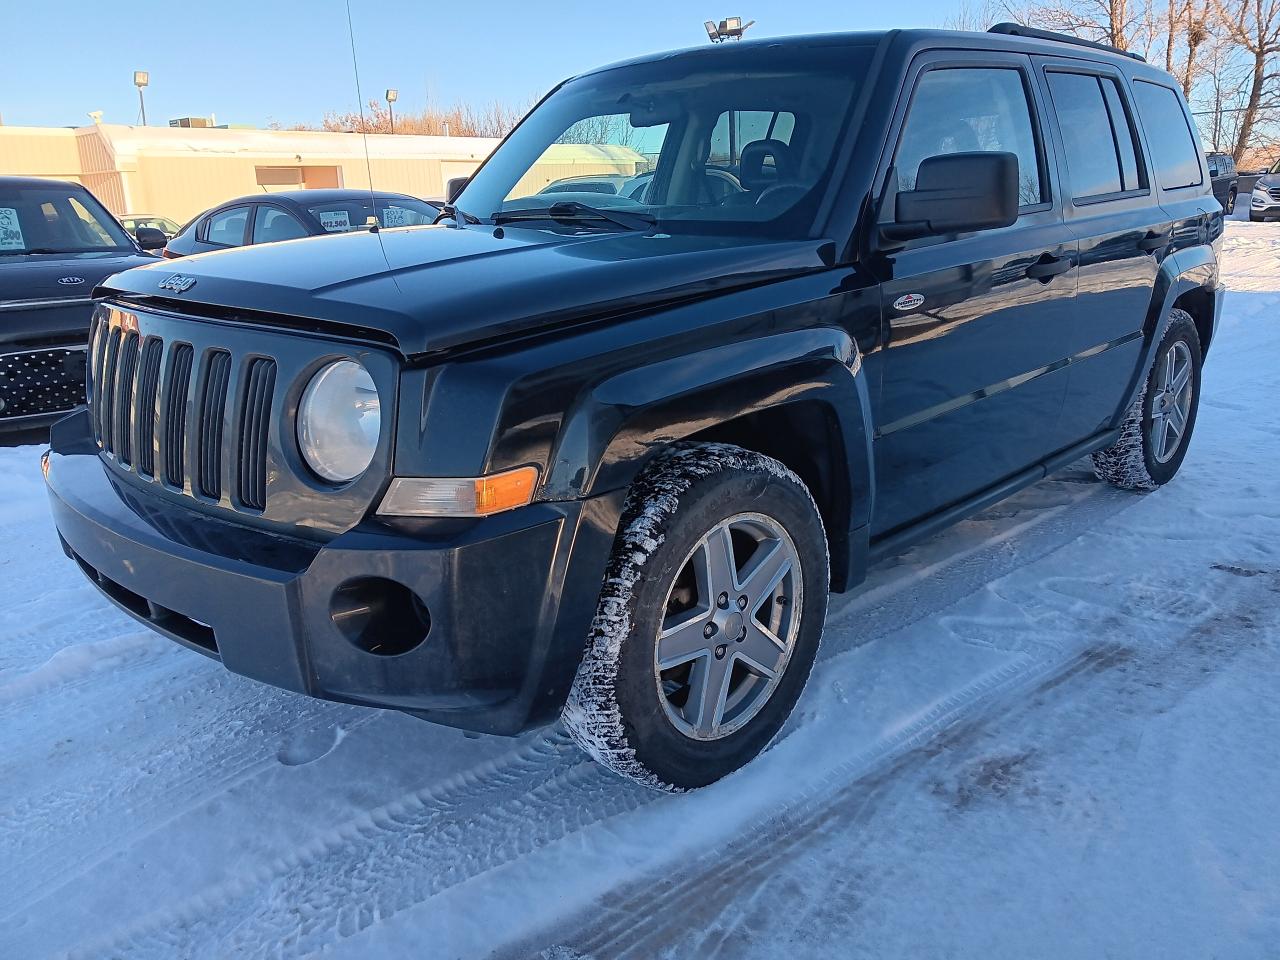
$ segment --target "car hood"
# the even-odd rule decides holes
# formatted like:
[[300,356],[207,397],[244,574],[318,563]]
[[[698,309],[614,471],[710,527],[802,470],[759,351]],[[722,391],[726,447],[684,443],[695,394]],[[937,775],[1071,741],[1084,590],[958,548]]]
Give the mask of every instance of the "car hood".
[[113,278],[102,292],[134,300],[153,300],[167,306],[199,304],[205,312],[266,320],[312,320],[383,336],[408,356],[524,334],[541,328],[620,314],[828,267],[833,245],[821,240],[776,242],[738,238],[638,233],[587,233],[569,236],[547,230],[440,225],[311,238],[210,253],[150,265]]
[[19,301],[73,300],[88,298],[96,287],[113,274],[141,265],[158,262],[155,258],[131,252],[73,254],[40,254],[16,256],[0,256],[0,303]]

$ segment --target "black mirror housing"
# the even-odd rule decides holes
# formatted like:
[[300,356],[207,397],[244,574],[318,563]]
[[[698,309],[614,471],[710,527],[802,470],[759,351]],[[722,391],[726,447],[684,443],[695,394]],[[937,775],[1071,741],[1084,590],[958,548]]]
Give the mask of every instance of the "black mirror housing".
[[920,163],[915,190],[898,192],[896,198],[894,222],[882,226],[885,236],[896,241],[926,236],[978,231],[1008,226],[1017,220],[1019,205],[1019,168],[1017,155],[1009,152],[967,152],[929,157]]
[[448,180],[446,184],[446,202],[452,204],[457,198],[466,186],[469,181],[470,177],[456,177]]
[[167,244],[167,236],[158,229],[150,227],[139,227],[134,235],[140,248],[145,251],[151,251],[164,248]]

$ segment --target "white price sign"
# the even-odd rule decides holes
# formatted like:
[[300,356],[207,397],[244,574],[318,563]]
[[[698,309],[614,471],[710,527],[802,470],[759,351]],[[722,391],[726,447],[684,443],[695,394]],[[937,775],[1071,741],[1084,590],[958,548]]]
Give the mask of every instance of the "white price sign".
[[335,211],[318,211],[318,217],[324,230],[328,232],[345,232],[351,229],[349,214],[345,209]]
[[25,244],[16,209],[0,207],[0,250],[15,250],[24,248]]

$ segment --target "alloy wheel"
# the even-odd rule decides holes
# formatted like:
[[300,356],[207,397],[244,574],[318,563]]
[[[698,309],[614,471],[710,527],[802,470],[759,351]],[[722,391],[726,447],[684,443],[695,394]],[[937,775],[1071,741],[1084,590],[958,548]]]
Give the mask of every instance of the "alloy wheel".
[[1151,419],[1151,454],[1158,463],[1167,463],[1175,456],[1185,437],[1193,399],[1193,363],[1190,349],[1183,340],[1177,340],[1168,348],[1160,359],[1152,396]]
[[716,740],[733,734],[758,714],[779,684],[794,649],[803,607],[801,563],[793,540],[777,521],[762,514],[744,513],[723,520],[704,535],[684,560],[668,593],[663,621],[656,642],[654,663],[658,694],[668,719],[682,734],[697,740]]

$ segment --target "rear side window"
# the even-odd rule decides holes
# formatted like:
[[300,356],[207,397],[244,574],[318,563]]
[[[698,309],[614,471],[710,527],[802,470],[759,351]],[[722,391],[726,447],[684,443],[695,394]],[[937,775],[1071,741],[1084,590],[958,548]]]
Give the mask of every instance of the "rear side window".
[[206,242],[228,246],[243,245],[249,209],[248,207],[236,207],[213,214],[206,223],[204,230]]
[[1149,82],[1135,81],[1133,85],[1137,110],[1146,134],[1161,187],[1166,190],[1198,185],[1203,182],[1199,154],[1184,111],[1180,95],[1172,89]]
[[1020,206],[1032,206],[1047,200],[1036,138],[1022,72],[1015,68],[963,68],[939,68],[923,74],[913,95],[895,159],[899,190],[913,190],[920,162],[933,156],[964,152],[1013,152],[1019,160]]
[[1063,141],[1073,198],[1086,199],[1144,189],[1146,185],[1138,155],[1133,128],[1118,87],[1112,78],[1086,74],[1051,71],[1047,75]]

